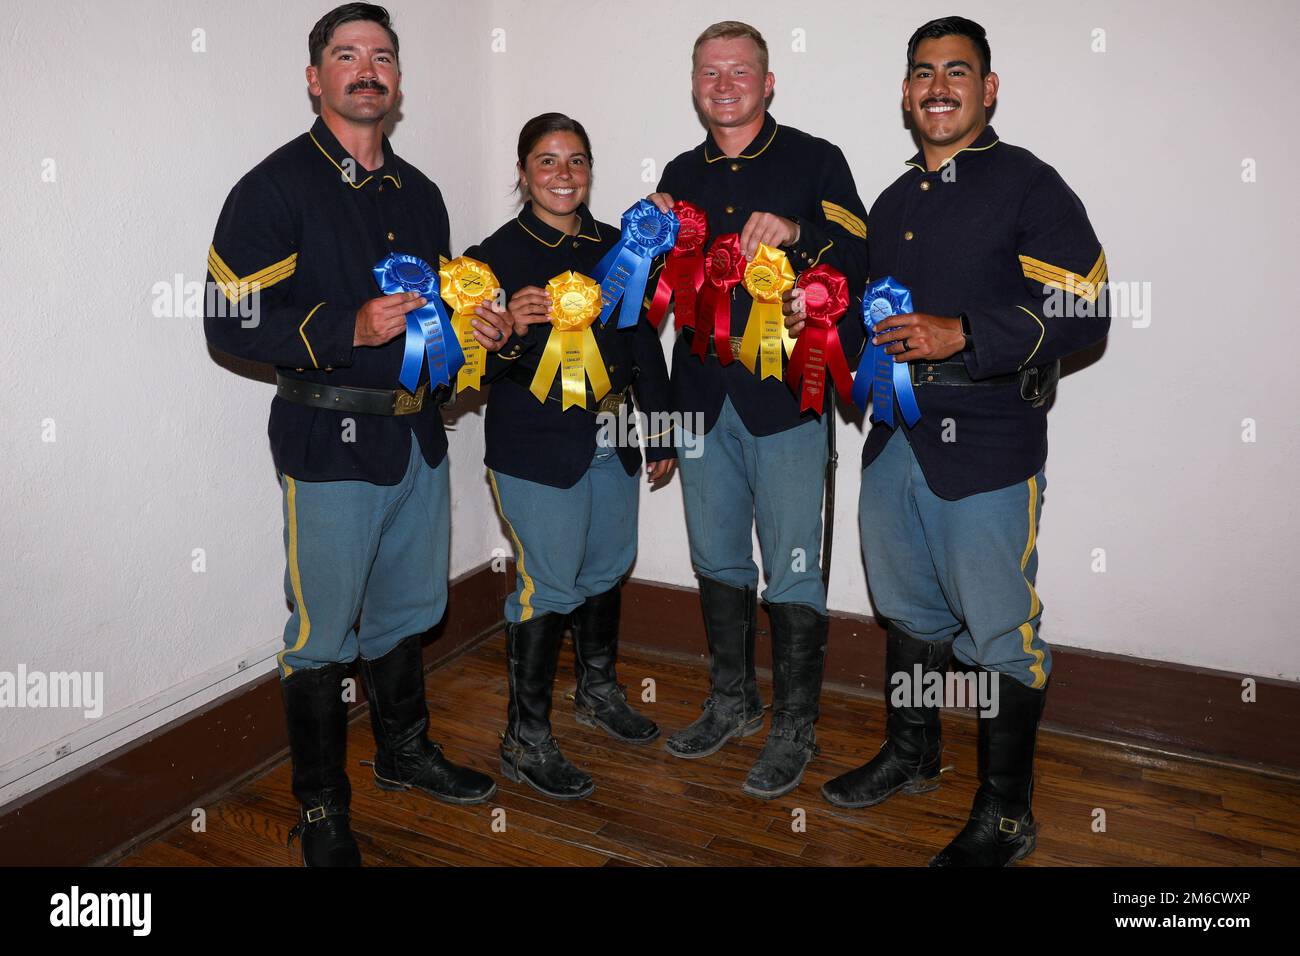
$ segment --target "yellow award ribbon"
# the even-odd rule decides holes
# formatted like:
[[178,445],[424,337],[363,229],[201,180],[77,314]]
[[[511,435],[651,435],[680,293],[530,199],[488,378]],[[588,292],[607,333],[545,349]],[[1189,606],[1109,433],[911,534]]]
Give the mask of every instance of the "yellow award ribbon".
[[795,275],[784,252],[760,243],[753,259],[748,263],[743,279],[744,287],[754,299],[742,341],[739,358],[752,373],[758,372],[760,379],[771,377],[781,379],[781,352],[784,345],[787,356],[795,344],[785,329],[781,306],[782,294],[794,287]]
[[591,327],[602,309],[601,286],[594,280],[579,273],[569,271],[556,276],[548,282],[546,290],[552,301],[550,313],[552,329],[530,387],[532,394],[541,402],[545,403],[558,370],[562,381],[562,411],[574,406],[586,407],[585,379],[590,379],[594,397],[598,401],[609,392],[611,385]]
[[474,336],[471,322],[477,304],[494,299],[500,284],[488,264],[462,256],[446,262],[439,270],[440,290],[442,298],[453,311],[452,324],[465,356],[465,362],[457,375],[457,391],[465,389],[479,389],[486,359],[486,351]]

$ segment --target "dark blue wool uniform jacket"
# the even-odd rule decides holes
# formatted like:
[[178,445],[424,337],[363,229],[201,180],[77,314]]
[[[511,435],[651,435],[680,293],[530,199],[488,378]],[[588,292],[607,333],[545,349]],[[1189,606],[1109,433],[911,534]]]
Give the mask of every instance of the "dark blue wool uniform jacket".
[[[497,472],[562,489],[573,486],[586,472],[596,451],[599,423],[588,383],[588,408],[571,407],[564,411],[559,401],[539,402],[527,387],[539,363],[552,328],[548,322],[530,325],[525,336],[512,335],[499,353],[489,353],[484,379],[491,382],[485,425],[485,465]],[[581,224],[578,234],[570,236],[539,220],[527,203],[516,217],[479,244],[466,250],[465,255],[490,265],[508,298],[521,288],[532,285],[544,289],[551,278],[568,270],[595,278],[593,271],[606,251],[620,239],[619,228],[595,221],[585,205],[578,207]],[[670,411],[668,372],[659,340],[643,311],[636,327],[617,330],[617,314],[603,326],[597,321],[592,327],[614,393],[632,387],[637,407],[649,416]],[[641,463],[640,448],[619,444],[618,453],[627,475],[635,474]],[[670,434],[657,436],[661,447],[647,447],[646,456],[651,462],[676,457]],[[560,386],[558,374],[550,390],[558,395]],[[510,372],[528,380],[517,382]]]
[[[752,212],[768,212],[798,221],[801,234],[795,247],[784,249],[796,274],[819,263],[830,264],[845,274],[852,300],[838,327],[845,352],[853,368],[864,340],[859,304],[867,273],[865,210],[842,152],[834,144],[778,123],[768,113],[759,134],[735,159],[725,156],[710,134],[702,144],[672,160],[665,169],[657,190],[700,206],[707,215],[710,239],[727,233],[741,233]],[[737,360],[724,367],[711,355],[702,360],[691,353],[685,335],[678,336],[674,351],[672,373],[673,399],[682,412],[703,412],[706,432],[715,424],[725,397],[729,397],[747,429],[754,435],[768,435],[787,430],[815,417],[813,412],[800,412],[798,399],[783,380],[761,379]],[[731,338],[738,343],[742,339],[753,301],[740,283],[732,290]],[[655,277],[647,290],[653,294]]]
[[[448,216],[438,187],[417,169],[395,155],[386,136],[383,141],[384,165],[369,172],[348,155],[320,118],[311,130],[272,153],[236,183],[221,212],[209,254],[206,335],[213,348],[239,357],[274,365],[287,376],[327,385],[396,389],[404,350],[403,334],[381,347],[353,347],[356,311],[367,301],[382,294],[371,271],[391,251],[422,257],[436,269],[449,250]],[[308,481],[359,479],[382,485],[399,483],[407,468],[412,432],[418,438],[425,460],[434,467],[445,458],[447,443],[440,411],[429,398],[420,412],[401,416],[363,415],[293,404],[277,396],[272,402],[269,425],[271,449],[278,471]],[[255,316],[241,320],[235,305],[255,282]]]
[[[1049,364],[1104,339],[1108,329],[1106,257],[1080,201],[1054,169],[1025,149],[1002,142],[988,126],[971,146],[959,151],[937,171],[927,172],[920,152],[908,162],[908,170],[882,193],[869,212],[871,277],[892,276],[911,290],[915,311],[950,317],[967,314],[974,347],[957,355],[975,381]],[[1026,480],[1044,467],[1047,453],[1046,409],[1023,399],[1017,383],[974,387],[921,385],[914,389],[922,416],[915,427],[902,426],[933,492],[951,501]],[[893,429],[875,421],[863,448],[864,468],[881,452]],[[894,422],[903,422],[896,408]]]

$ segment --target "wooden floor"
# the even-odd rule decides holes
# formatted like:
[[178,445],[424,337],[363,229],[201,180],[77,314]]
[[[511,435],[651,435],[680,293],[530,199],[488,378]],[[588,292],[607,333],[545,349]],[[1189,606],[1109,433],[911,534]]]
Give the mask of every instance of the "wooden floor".
[[[497,751],[507,697],[503,633],[427,675],[434,738],[442,742],[451,758],[492,774],[500,787],[490,803],[474,807],[452,807],[415,793],[381,792],[358,761],[374,757],[370,726],[364,717],[349,725],[349,771],[353,788],[353,824],[367,865],[922,865],[963,825],[976,784],[975,719],[959,714],[945,715],[946,763],[952,765],[937,792],[895,798],[864,811],[839,811],[822,800],[818,788],[828,779],[870,758],[882,740],[883,703],[826,693],[818,733],[821,750],[798,790],[770,804],[743,795],[739,785],[762,745],[762,735],[729,744],[718,754],[697,762],[675,759],[662,749],[662,738],[644,747],[626,746],[575,722],[567,695],[574,685],[570,645],[562,653],[552,725],[566,755],[593,775],[597,791],[585,801],[560,803],[500,778]],[[1021,865],[1300,865],[1300,782],[1044,733],[1040,735],[1034,810],[1041,826],[1037,852]],[[298,845],[286,850],[287,831],[296,817],[287,760],[206,809],[206,832],[193,832],[187,819],[120,861],[129,866],[298,865]],[[706,688],[705,668],[624,651],[619,675],[635,699],[644,677],[656,680],[657,703],[638,705],[670,733],[694,719]],[[807,830],[795,833],[796,809],[803,809]],[[1105,832],[1093,832],[1098,809],[1104,812]]]

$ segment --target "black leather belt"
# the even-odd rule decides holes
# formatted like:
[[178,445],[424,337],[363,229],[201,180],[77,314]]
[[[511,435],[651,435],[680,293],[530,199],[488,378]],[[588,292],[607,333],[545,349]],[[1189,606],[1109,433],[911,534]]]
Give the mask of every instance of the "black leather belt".
[[[277,371],[277,395],[294,403],[352,413],[395,416],[417,413],[422,410],[428,397],[428,383],[420,385],[414,395],[403,389],[378,389],[324,385],[286,377]],[[448,390],[440,387],[444,393]]]
[[[627,389],[619,392],[611,391],[597,402],[589,385],[585,389],[586,408],[598,414],[603,413],[617,414],[620,407],[627,399]],[[505,376],[530,391],[536,369],[511,364]],[[558,374],[547,396],[547,401],[562,402],[562,380]]]
[[934,385],[961,386],[981,386],[1018,384],[1021,377],[1020,373],[1010,373],[976,381],[971,379],[966,364],[959,360],[947,360],[938,362],[917,361],[909,363],[913,386]]
[[1055,389],[1061,375],[1059,362],[1027,368],[1020,371],[978,380],[972,380],[964,362],[948,360],[939,362],[928,362],[920,361],[909,363],[912,383],[917,387],[933,385],[966,386],[1019,385],[1021,398],[1037,407],[1042,405]]

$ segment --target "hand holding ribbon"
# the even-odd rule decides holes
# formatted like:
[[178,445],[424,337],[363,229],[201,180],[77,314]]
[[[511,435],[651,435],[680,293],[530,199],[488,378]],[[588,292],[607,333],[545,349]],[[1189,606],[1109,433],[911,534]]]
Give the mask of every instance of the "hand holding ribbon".
[[704,279],[704,261],[703,250],[708,238],[707,216],[701,208],[685,200],[678,200],[671,207],[678,220],[679,226],[675,245],[669,252],[660,276],[647,318],[657,329],[661,324],[672,299],[674,309],[675,329],[694,328],[696,301]]
[[553,277],[548,283],[546,291],[551,297],[551,331],[530,387],[532,394],[541,402],[545,403],[558,370],[562,381],[562,411],[574,406],[586,407],[586,379],[590,379],[594,396],[597,401],[610,391],[611,385],[591,327],[601,309],[601,288],[594,280],[584,275],[569,271]]
[[[743,282],[753,301],[742,342],[739,357],[750,371],[759,374],[760,380],[768,377],[781,378],[781,355],[784,327],[781,304],[783,294],[795,285],[795,274],[784,252],[759,242],[755,255],[746,267]],[[761,358],[761,372],[756,368]]]
[[622,217],[622,234],[618,243],[610,249],[596,266],[595,274],[604,302],[598,318],[605,325],[621,299],[617,328],[633,328],[638,321],[653,258],[673,248],[678,234],[678,221],[674,212],[663,213],[651,202],[642,198],[629,208]]
[[[910,366],[905,362],[895,362],[884,344],[875,347],[867,341],[853,388],[853,400],[864,412],[869,397],[873,406],[872,419],[893,427],[893,403],[896,396],[906,424],[913,427],[921,416],[912,387]],[[862,300],[863,320],[869,337],[890,329],[889,318],[914,312],[910,290],[888,275],[868,284]]]
[[741,252],[739,235],[734,232],[715,238],[705,260],[705,281],[700,294],[692,349],[692,353],[703,359],[707,354],[708,340],[713,339],[718,360],[723,365],[729,365],[733,359],[730,342],[731,290],[740,282],[744,272],[745,260]]
[[479,389],[485,364],[486,351],[474,336],[471,321],[475,316],[475,308],[479,303],[491,300],[496,294],[499,282],[488,265],[470,258],[462,256],[447,262],[439,271],[441,295],[454,312],[452,323],[465,358],[457,377],[457,390]]
[[406,315],[405,351],[399,377],[401,386],[414,395],[418,386],[425,355],[429,362],[430,389],[448,385],[452,376],[456,375],[465,362],[465,357],[443,306],[439,290],[439,276],[426,261],[417,257],[393,252],[372,269],[376,281],[383,293],[417,292],[425,298],[426,304]]
[[850,400],[851,373],[835,326],[848,305],[847,281],[844,275],[829,265],[821,264],[802,272],[795,285],[803,290],[806,316],[805,326],[790,357],[785,380],[793,391],[800,390],[800,410],[813,410],[820,414],[823,410],[827,374],[845,402]]

